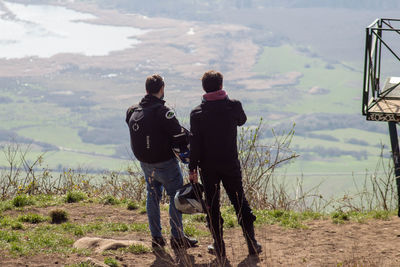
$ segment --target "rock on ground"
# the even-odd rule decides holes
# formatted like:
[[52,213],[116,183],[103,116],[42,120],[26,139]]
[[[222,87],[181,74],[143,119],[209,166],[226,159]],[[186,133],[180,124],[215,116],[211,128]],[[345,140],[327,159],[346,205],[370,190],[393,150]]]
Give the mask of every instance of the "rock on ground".
[[84,237],[82,238],[77,240],[73,245],[74,248],[81,249],[88,249],[93,250],[97,253],[101,253],[106,250],[115,250],[119,248],[130,247],[128,246],[137,245],[142,245],[146,247],[149,247],[143,242],[132,240],[120,240],[108,239],[92,237]]

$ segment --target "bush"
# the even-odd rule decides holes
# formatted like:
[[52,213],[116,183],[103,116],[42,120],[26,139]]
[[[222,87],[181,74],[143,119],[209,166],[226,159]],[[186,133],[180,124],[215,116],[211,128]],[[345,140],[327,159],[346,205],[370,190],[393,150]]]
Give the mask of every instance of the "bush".
[[33,202],[27,195],[23,194],[19,195],[17,195],[12,201],[13,206],[18,207],[22,207],[30,205],[34,204],[33,203]]
[[61,209],[55,209],[57,210],[52,210],[50,213],[51,223],[56,224],[62,223],[68,221],[68,215],[66,211]]
[[78,191],[69,191],[66,196],[66,202],[69,203],[76,203],[81,201],[87,198],[87,196],[84,192]]

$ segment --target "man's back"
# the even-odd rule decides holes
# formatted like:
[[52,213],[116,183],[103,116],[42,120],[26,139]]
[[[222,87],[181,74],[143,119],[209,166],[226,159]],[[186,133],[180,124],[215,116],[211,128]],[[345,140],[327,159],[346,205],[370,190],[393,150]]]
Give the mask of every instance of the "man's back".
[[204,166],[211,166],[223,164],[230,164],[236,162],[238,157],[237,146],[237,126],[243,125],[246,121],[246,116],[239,101],[227,99],[212,101],[204,101],[191,112],[191,130],[192,134],[191,143],[191,160],[189,169],[194,169],[197,165]]
[[164,106],[164,101],[150,95],[146,95],[139,104],[128,109],[127,114],[126,121],[129,126],[131,141],[131,146],[135,156],[139,161],[149,163],[156,163],[168,160],[175,157],[172,151],[174,147],[180,148],[183,150],[187,147],[186,136],[182,132],[183,130],[175,116],[174,112],[168,108]]

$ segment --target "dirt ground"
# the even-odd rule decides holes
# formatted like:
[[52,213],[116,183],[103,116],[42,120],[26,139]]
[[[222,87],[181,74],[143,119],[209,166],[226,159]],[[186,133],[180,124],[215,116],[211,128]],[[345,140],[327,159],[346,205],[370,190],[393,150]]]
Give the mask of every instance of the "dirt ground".
[[[400,218],[392,217],[389,221],[377,220],[369,220],[363,223],[351,222],[343,224],[335,224],[330,220],[318,220],[306,222],[307,229],[288,229],[275,225],[265,225],[256,228],[257,239],[263,246],[263,251],[259,258],[248,258],[246,246],[240,228],[225,229],[224,237],[227,247],[227,256],[229,261],[225,266],[358,266],[400,266]],[[116,257],[122,266],[152,266],[156,267],[171,266],[192,266],[197,267],[216,266],[215,257],[207,253],[207,246],[212,242],[211,237],[199,237],[199,246],[177,254],[168,245],[164,253],[155,254],[151,252],[139,255],[126,253]],[[130,223],[137,222],[147,222],[146,214],[141,214],[118,207],[95,204],[86,205],[78,204],[65,204],[64,208],[68,209],[71,222],[84,223],[101,219],[105,221]],[[0,266],[63,266],[67,264],[80,263],[86,259],[87,255],[73,254],[69,255],[49,254],[44,253],[39,255],[16,258],[8,255],[0,255]],[[112,238],[140,240],[150,244],[150,236],[146,233],[137,233],[131,234],[118,233]],[[46,214],[51,208],[36,208],[26,211]],[[91,257],[103,262],[106,255],[92,253]],[[168,222],[168,215],[165,209],[162,213],[162,221],[165,226]],[[10,215],[18,211],[10,211]]]

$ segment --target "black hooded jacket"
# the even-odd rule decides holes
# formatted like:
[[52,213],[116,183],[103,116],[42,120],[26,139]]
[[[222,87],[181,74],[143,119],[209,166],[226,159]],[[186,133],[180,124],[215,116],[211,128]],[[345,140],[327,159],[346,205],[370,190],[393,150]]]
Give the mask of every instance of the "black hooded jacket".
[[237,126],[241,126],[246,122],[247,118],[239,101],[226,98],[222,100],[208,101],[203,100],[201,104],[193,109],[190,116],[190,125],[191,129],[190,146],[191,150],[190,157],[189,170],[194,170],[199,166],[201,167],[233,164],[237,165],[238,160],[237,141]]
[[165,106],[165,101],[148,94],[143,98],[139,104],[131,107],[127,111],[126,118],[126,122],[129,126],[131,146],[133,152],[135,156],[139,161],[147,163],[157,163],[169,160],[175,156],[172,150],[174,148],[181,151],[188,150],[188,144],[187,135],[184,130],[180,125],[175,115],[174,111]]

